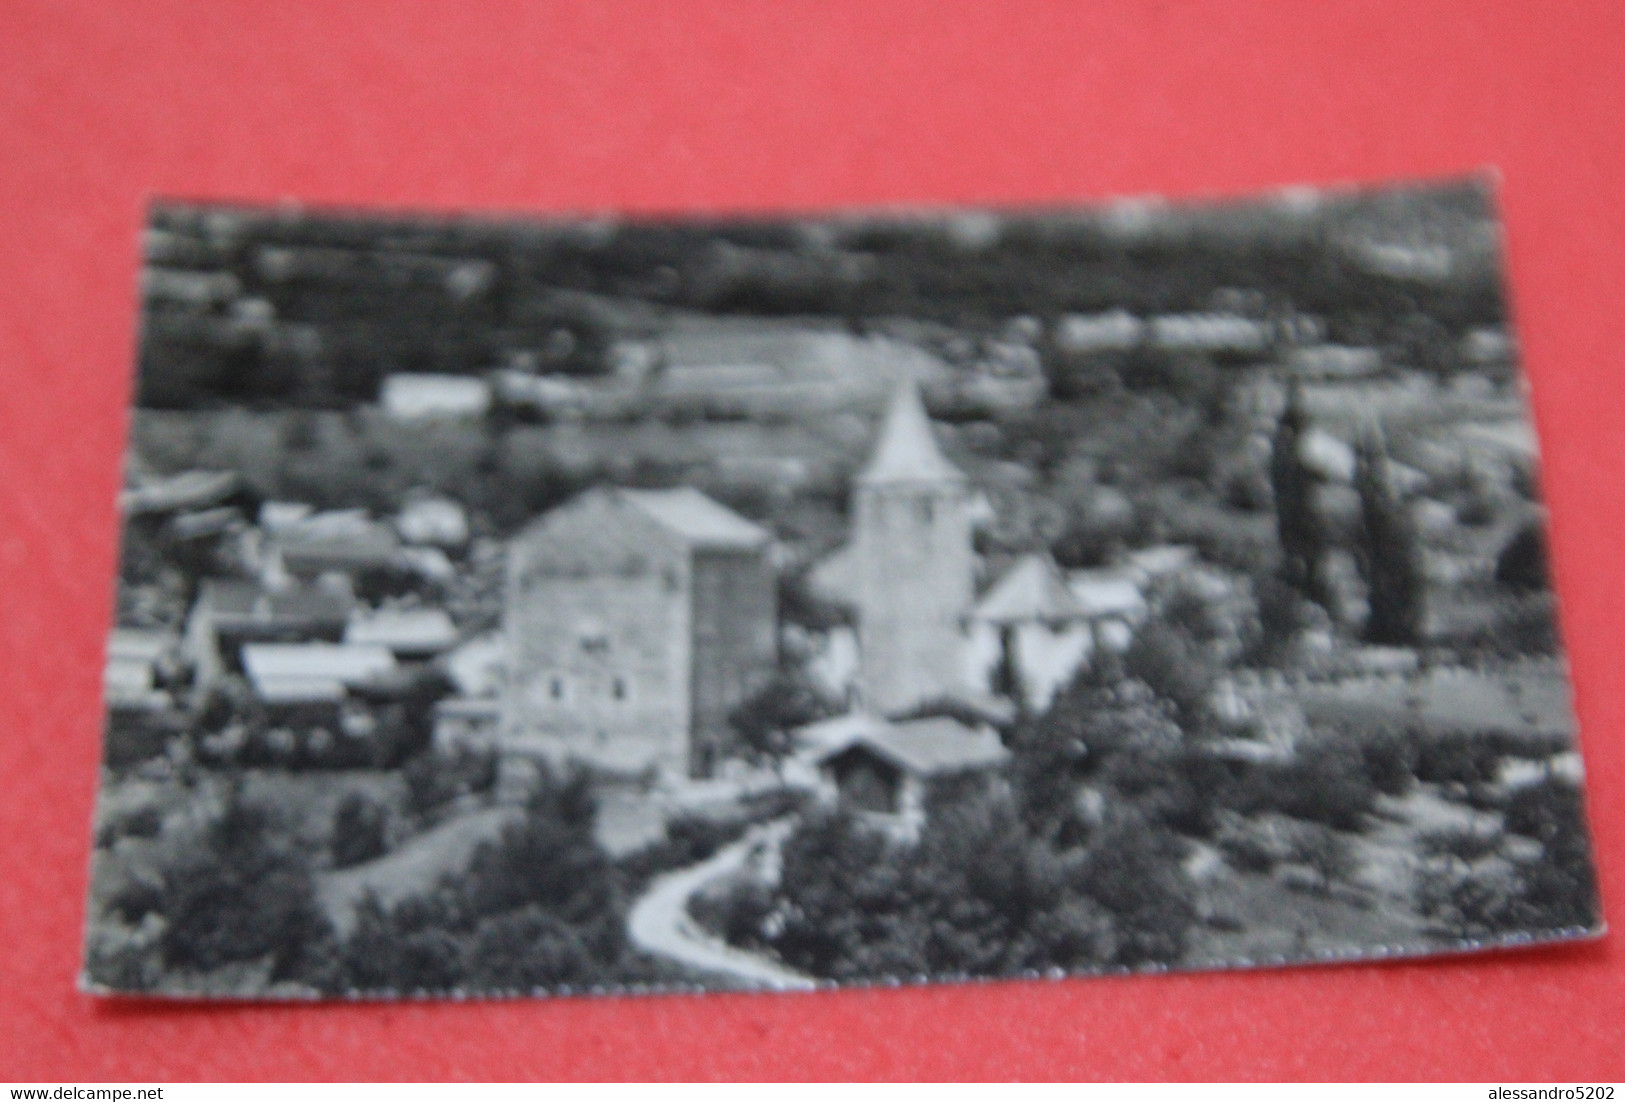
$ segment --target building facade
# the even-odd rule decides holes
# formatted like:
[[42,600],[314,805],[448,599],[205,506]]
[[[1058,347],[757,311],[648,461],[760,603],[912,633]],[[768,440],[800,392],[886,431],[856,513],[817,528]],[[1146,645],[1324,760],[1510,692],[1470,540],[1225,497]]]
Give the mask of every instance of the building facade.
[[608,489],[590,492],[548,514],[513,544],[509,559],[504,630],[509,675],[502,710],[503,742],[559,761],[573,759],[610,772],[633,774],[653,769],[667,776],[709,776],[730,738],[728,714],[769,679],[776,664],[776,590],[767,532],[692,489],[653,491]]

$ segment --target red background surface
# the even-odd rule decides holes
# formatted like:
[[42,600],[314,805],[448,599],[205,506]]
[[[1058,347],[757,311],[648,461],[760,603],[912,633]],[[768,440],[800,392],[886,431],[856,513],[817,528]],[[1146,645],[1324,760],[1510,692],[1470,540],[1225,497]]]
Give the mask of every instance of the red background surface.
[[1372,181],[1501,167],[1514,297],[1540,429],[1607,909],[1625,909],[1625,570],[1625,187],[1625,6],[1421,2],[988,4],[862,2],[637,4],[350,2],[99,3],[9,1],[0,17],[0,1079],[723,1077],[924,1077],[1625,1079],[1625,953],[1616,937],[1585,946],[1435,962],[812,995],[612,998],[505,1003],[308,1006],[180,1006],[100,1002],[74,992],[98,745],[100,667],[115,551],[115,498],[131,380],[138,231],[149,195],[515,211],[812,209],[857,203],[1054,201],[1143,192],[1234,193],[1295,182]]

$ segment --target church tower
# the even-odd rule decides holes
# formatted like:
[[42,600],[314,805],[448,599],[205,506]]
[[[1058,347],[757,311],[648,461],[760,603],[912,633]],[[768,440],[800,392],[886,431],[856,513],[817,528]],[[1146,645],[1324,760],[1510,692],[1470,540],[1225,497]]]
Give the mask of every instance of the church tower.
[[864,707],[877,714],[893,714],[964,688],[965,616],[973,602],[974,588],[968,484],[965,475],[945,459],[938,448],[916,386],[906,382],[894,395],[875,453],[856,481],[853,504],[860,649],[860,685]]

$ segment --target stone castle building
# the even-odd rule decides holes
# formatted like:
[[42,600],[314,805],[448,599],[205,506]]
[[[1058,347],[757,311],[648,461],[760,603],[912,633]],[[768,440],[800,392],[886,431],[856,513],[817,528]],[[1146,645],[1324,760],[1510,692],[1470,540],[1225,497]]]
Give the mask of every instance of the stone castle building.
[[777,603],[767,532],[693,489],[657,490],[603,489],[589,492],[547,514],[513,543],[509,557],[504,630],[509,674],[501,716],[503,743],[558,761],[574,759],[613,773],[634,774],[653,768],[667,776],[708,777],[729,738],[728,714],[769,679],[776,664]]

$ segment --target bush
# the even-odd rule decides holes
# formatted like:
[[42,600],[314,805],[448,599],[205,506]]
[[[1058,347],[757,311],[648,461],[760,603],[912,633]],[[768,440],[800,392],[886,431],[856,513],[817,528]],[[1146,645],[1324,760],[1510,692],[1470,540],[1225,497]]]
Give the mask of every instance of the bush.
[[1348,881],[1359,868],[1358,860],[1349,838],[1322,825],[1312,823],[1294,839],[1293,859],[1318,873],[1326,885]]
[[351,792],[340,804],[335,814],[331,831],[330,849],[334,867],[342,868],[366,862],[382,855],[386,850],[387,810],[361,792]]
[[1262,764],[1250,768],[1226,798],[1236,810],[1248,814],[1271,811],[1342,830],[1359,830],[1363,816],[1373,808],[1377,794],[1360,748],[1341,740],[1300,748],[1298,759],[1284,764]]
[[1242,659],[1244,663],[1252,666],[1269,667],[1280,665],[1310,620],[1304,599],[1297,590],[1272,573],[1258,573],[1253,576],[1253,586],[1258,612],[1257,634],[1249,641]]
[[432,751],[419,754],[407,761],[401,772],[407,788],[407,809],[418,818],[429,817],[442,806],[461,796],[488,792],[494,787],[497,777],[497,759],[494,751],[476,749],[464,746],[451,753]]
[[1538,760],[1571,749],[1571,742],[1566,736],[1554,735],[1537,738],[1497,731],[1465,731],[1424,735],[1417,740],[1416,776],[1421,781],[1440,785],[1457,784],[1473,789],[1491,785],[1497,780],[1502,759],[1510,757]]
[[538,906],[532,905],[481,922],[474,936],[469,954],[468,983],[481,991],[533,991],[586,984],[598,975],[596,963],[579,930]]
[[1113,962],[1125,965],[1176,962],[1184,953],[1188,935],[1196,919],[1193,889],[1181,866],[1183,846],[1173,834],[1130,813],[1111,824],[1090,844],[1079,883],[1085,894],[1111,916],[1115,935]]
[[359,906],[356,927],[343,946],[339,976],[330,983],[331,990],[358,992],[504,992],[614,984],[649,979],[652,971],[629,954],[624,933],[626,899],[619,872],[593,838],[594,803],[588,778],[579,772],[560,779],[544,772],[521,821],[509,826],[498,839],[478,847],[465,874],[445,878],[436,889],[386,909],[370,896]]
[[690,904],[690,915],[702,926],[731,944],[751,949],[763,948],[770,937],[769,919],[775,912],[775,900],[766,886],[754,880],[746,880],[734,884],[721,894],[697,896]]
[[1300,864],[1315,870],[1324,885],[1347,879],[1357,870],[1357,859],[1348,838],[1319,823],[1308,822],[1273,813],[1266,813],[1249,819],[1230,811],[1221,814],[1215,841],[1227,861],[1238,870],[1266,874],[1281,864]]
[[313,879],[293,840],[276,829],[268,812],[231,794],[221,815],[207,827],[201,840],[182,859],[164,869],[156,907],[166,923],[160,944],[165,962],[168,966],[209,970],[234,962],[272,958],[272,979],[310,980],[332,934],[316,902]]
[[1585,822],[1582,793],[1576,785],[1554,778],[1516,790],[1507,801],[1504,820],[1507,831],[1539,840],[1544,850],[1544,859],[1524,869],[1525,885],[1524,898],[1539,929],[1592,927],[1598,920],[1599,910],[1591,849]]
[[[1088,825],[1077,820],[1076,799],[1079,781],[1122,755],[1143,752],[1154,755],[1180,746],[1180,728],[1168,717],[1172,706],[1160,700],[1141,682],[1123,679],[1114,656],[1105,656],[1080,672],[1074,683],[1057,696],[1046,714],[1025,720],[1011,738],[1014,752],[1012,776],[1030,832],[1062,844],[1072,844],[1084,838]],[[1145,773],[1130,764],[1122,769],[1125,774]]]
[[711,920],[737,921],[736,937],[748,929],[794,967],[826,978],[871,980],[882,976],[949,975],[1001,976],[1048,969],[1071,970],[1178,960],[1195,917],[1190,886],[1180,866],[1183,846],[1171,833],[1130,809],[1122,809],[1086,848],[1061,850],[1029,833],[1014,803],[1006,796],[985,793],[932,807],[929,830],[916,846],[900,845],[840,814],[810,819],[784,846],[781,884],[769,903],[738,889]]
[[1127,803],[1153,822],[1188,835],[1209,837],[1217,827],[1216,815],[1233,783],[1227,764],[1198,749],[1183,746],[1151,750],[1131,750],[1114,755],[1102,770],[1101,779]]
[[594,809],[584,776],[557,786],[548,783],[533,800],[523,821],[507,827],[497,841],[483,844],[476,850],[464,880],[464,897],[472,916],[491,916],[535,904],[573,923],[586,923],[621,910],[620,888],[611,863],[592,835]]
[[1514,870],[1503,862],[1474,866],[1454,857],[1444,856],[1426,860],[1418,871],[1415,888],[1417,910],[1432,919],[1441,932],[1464,939],[1480,939],[1512,932],[1526,932],[1525,911],[1518,900],[1522,887]]
[[1599,914],[1594,874],[1579,788],[1554,778],[1519,789],[1508,798],[1505,815],[1506,831],[1539,840],[1543,853],[1537,860],[1514,864],[1497,856],[1485,855],[1477,840],[1439,839],[1432,846],[1437,851],[1447,851],[1426,861],[1417,879],[1418,908],[1455,936],[1475,938],[1595,928]]
[[1209,700],[1216,674],[1208,660],[1194,641],[1183,632],[1172,626],[1154,621],[1145,625],[1137,632],[1124,660],[1127,674],[1145,683],[1158,697],[1172,703],[1179,725],[1187,732],[1199,731],[1209,719]]
[[1368,736],[1361,744],[1360,749],[1367,775],[1377,792],[1393,796],[1403,795],[1414,784],[1418,760],[1417,735],[1408,732],[1392,729],[1384,729]]
[[342,950],[343,990],[391,993],[429,993],[450,991],[458,986],[464,975],[463,947],[453,931],[413,915],[405,908],[388,911],[369,893],[357,907],[355,926]]

